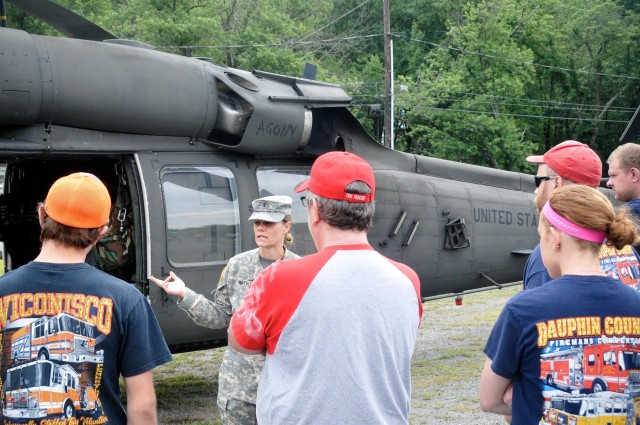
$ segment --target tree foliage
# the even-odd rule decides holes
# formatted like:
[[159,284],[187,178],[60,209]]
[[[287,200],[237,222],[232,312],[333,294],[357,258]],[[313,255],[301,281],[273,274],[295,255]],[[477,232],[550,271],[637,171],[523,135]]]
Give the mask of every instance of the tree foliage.
[[[531,171],[523,159],[529,154],[543,151],[562,140],[576,139],[590,144],[604,158],[617,146],[619,138],[640,101],[640,6],[633,0],[395,0],[391,2],[391,34],[394,43],[395,117],[395,148],[417,153],[512,170]],[[341,84],[354,99],[352,111],[376,139],[380,141],[384,103],[383,2],[370,0],[315,1],[291,0],[55,0],[122,38],[139,40],[154,45],[157,49],[184,55],[210,58],[213,62],[232,67],[301,76],[305,61],[318,65],[318,79]],[[9,25],[35,33],[57,35],[52,29],[8,5]]]

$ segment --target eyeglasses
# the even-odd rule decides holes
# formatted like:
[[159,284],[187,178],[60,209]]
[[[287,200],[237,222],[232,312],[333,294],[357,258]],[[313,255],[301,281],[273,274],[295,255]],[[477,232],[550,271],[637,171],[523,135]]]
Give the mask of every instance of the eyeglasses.
[[542,182],[542,181],[546,181],[551,179],[555,177],[553,176],[534,176],[535,184],[536,188],[538,188]]
[[[302,196],[300,198],[302,205],[306,208],[311,204],[314,199],[317,199],[313,196]],[[317,205],[317,202],[316,203]]]

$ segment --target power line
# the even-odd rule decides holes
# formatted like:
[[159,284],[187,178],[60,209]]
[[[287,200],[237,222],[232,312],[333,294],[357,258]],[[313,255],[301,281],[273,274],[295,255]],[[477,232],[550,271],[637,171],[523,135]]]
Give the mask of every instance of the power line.
[[329,44],[361,39],[365,39],[378,37],[382,37],[384,34],[371,34],[367,35],[347,36],[321,40],[309,41],[290,41],[271,43],[256,43],[248,44],[226,45],[176,45],[156,46],[156,48],[163,49],[223,49],[246,48],[269,47],[289,47],[297,45]]
[[[505,113],[462,109],[442,108],[426,106],[412,106],[412,108],[426,110],[435,110],[445,112],[470,113],[482,115],[510,116],[517,117],[526,118],[549,119],[568,121],[602,122],[619,123],[627,124],[629,120],[613,120],[589,118],[566,117],[550,116],[539,115],[521,114]],[[370,105],[366,104],[354,104],[351,106],[362,107],[366,107]]]
[[[583,103],[566,102],[554,100],[533,99],[529,98],[522,98],[506,96],[495,95],[480,93],[462,92],[452,91],[440,89],[427,89],[430,91],[437,91],[441,93],[448,93],[461,94],[473,96],[480,96],[492,98],[504,99],[521,101],[526,101],[540,103],[548,103],[558,105],[562,105],[575,106],[579,107],[584,105]],[[635,111],[635,108],[613,107],[609,107],[609,109],[623,109],[629,111]],[[598,107],[598,105],[585,105],[587,106],[591,106]],[[418,87],[421,85],[417,85]]]
[[[454,102],[463,102],[481,105],[496,105],[502,107],[512,107],[535,108],[547,109],[570,110],[574,111],[577,109],[583,112],[592,112],[601,111],[604,109],[602,105],[584,104],[566,104],[570,106],[564,106],[544,104],[520,103],[513,103],[498,101],[485,101],[468,98],[456,98],[448,97],[429,96],[425,97],[421,97],[421,100],[428,100]],[[605,109],[610,113],[630,114],[634,113],[636,108],[609,107]],[[365,94],[361,95],[349,95],[353,98],[368,98],[383,99],[383,94]],[[511,99],[524,100],[524,99],[511,98]]]
[[519,60],[483,53],[448,46],[444,46],[436,43],[420,40],[410,37],[400,33],[395,33],[392,35],[407,39],[418,43],[431,45],[439,48],[456,51],[461,53],[474,55],[516,63],[525,64],[543,68],[559,70],[563,71],[581,73],[585,74],[628,79],[635,80],[640,80],[640,77],[634,77],[614,74],[610,74],[586,71],[554,66],[541,64],[533,62]]
[[[505,96],[480,93],[452,91],[443,89],[428,88],[425,92],[451,93],[457,95],[466,95],[476,97],[484,97],[494,99],[502,99],[529,102],[534,104],[525,104],[521,106],[530,106],[537,107],[536,103],[550,104],[550,106],[542,105],[545,107],[553,107],[561,109],[568,107],[585,108],[583,107],[602,108],[602,105],[587,104],[554,100],[535,99],[529,98]],[[342,87],[356,86],[377,87],[383,84],[383,82],[373,82],[359,83],[345,82]],[[607,110],[615,110],[623,112],[635,112],[636,108],[609,106]],[[472,99],[448,98],[443,98],[436,96],[432,97],[436,99],[458,101],[475,101]],[[371,96],[372,97],[382,96],[382,94],[349,94],[353,97]],[[416,87],[421,87],[421,84],[415,84]]]
[[352,9],[347,12],[341,16],[337,18],[328,24],[299,39],[298,41],[302,41],[306,39],[312,35],[317,33],[323,30],[336,22],[341,19],[345,17],[361,7],[367,3],[371,1],[372,0],[365,0],[364,2]]
[[[303,39],[296,41],[287,41],[271,43],[254,43],[230,45],[178,45],[156,46],[156,48],[163,49],[232,49],[247,48],[270,47],[291,47],[299,45],[312,45],[337,44],[346,41],[352,41],[379,37],[383,37],[384,33],[337,37],[327,39],[303,41]],[[392,33],[393,36],[403,38],[421,44],[427,44],[436,47],[449,50],[456,51],[461,53],[501,60],[513,63],[531,65],[536,67],[593,75],[634,80],[640,80],[640,77],[635,77],[623,75],[588,71],[548,65],[514,59],[447,46],[436,43],[416,39],[401,33]]]
[[[570,102],[564,102],[556,100],[533,99],[525,97],[521,97],[501,96],[497,95],[480,93],[458,92],[446,90],[438,90],[439,92],[461,94],[472,96],[482,96],[492,98],[514,100],[521,100],[529,102],[544,103],[549,103],[553,105],[564,105],[580,107],[584,106],[588,106],[599,107],[599,105],[586,104]],[[637,108],[627,108],[619,106],[611,106],[607,109],[620,109],[633,112]]]

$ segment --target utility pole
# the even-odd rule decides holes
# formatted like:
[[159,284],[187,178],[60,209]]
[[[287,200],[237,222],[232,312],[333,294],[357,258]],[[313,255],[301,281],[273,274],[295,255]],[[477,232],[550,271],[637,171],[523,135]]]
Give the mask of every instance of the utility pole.
[[0,26],[3,27],[7,27],[7,18],[6,13],[5,0],[0,0]]
[[384,146],[393,149],[393,62],[390,17],[390,0],[383,0],[383,15],[384,37],[384,61],[385,77],[384,100]]

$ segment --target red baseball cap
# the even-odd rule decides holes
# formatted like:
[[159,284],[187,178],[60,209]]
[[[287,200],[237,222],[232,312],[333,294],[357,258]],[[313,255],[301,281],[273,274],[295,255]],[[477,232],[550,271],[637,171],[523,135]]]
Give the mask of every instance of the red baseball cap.
[[540,164],[544,163],[557,172],[559,176],[573,182],[586,185],[595,188],[599,186],[602,176],[602,163],[597,153],[591,149],[588,145],[574,140],[567,140],[553,147],[543,155],[537,155],[529,156],[525,159],[531,163]]
[[81,172],[68,175],[59,179],[53,184],[48,192],[44,205],[48,216],[59,223],[71,227],[83,229],[93,229],[108,224],[111,206],[111,199],[107,189],[100,179],[91,174]]
[[[350,152],[334,151],[323,154],[316,159],[311,170],[310,178],[296,186],[295,193],[309,190],[320,197],[337,200],[342,200],[353,203],[365,203],[374,201],[375,180],[372,168],[365,160]],[[355,194],[346,192],[346,187],[355,181],[362,181],[371,187],[371,194]]]

